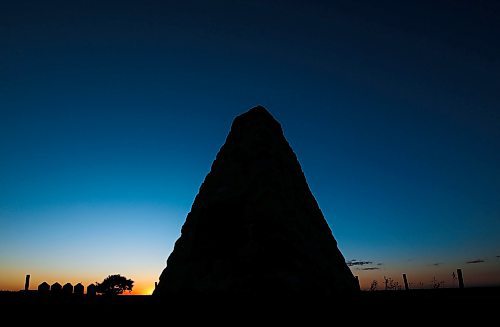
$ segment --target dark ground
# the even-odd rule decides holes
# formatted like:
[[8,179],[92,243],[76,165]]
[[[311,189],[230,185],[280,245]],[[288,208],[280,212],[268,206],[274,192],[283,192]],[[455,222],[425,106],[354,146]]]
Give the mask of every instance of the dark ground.
[[353,306],[387,305],[426,304],[454,305],[493,304],[498,304],[500,309],[500,287],[449,289],[428,289],[404,291],[362,291],[358,294],[340,299],[336,298],[318,297],[309,295],[301,297],[287,297],[280,298],[276,297],[270,298],[265,296],[259,297],[240,297],[216,296],[178,297],[165,299],[161,301],[157,297],[146,295],[125,295],[113,297],[98,296],[92,297],[74,295],[70,296],[57,296],[47,295],[43,296],[33,291],[26,293],[22,291],[18,292],[0,292],[0,305],[54,306],[61,305],[97,307],[104,306],[124,307],[145,306],[171,306],[175,303],[193,305],[202,304],[206,307],[223,303],[229,306],[242,302],[271,306],[283,304],[294,306],[300,304],[306,306],[314,304],[324,305],[344,303]]
[[103,324],[118,325],[151,325],[176,326],[178,322],[183,323],[201,322],[205,325],[229,325],[233,326],[248,325],[276,325],[333,326],[353,323],[357,324],[412,325],[434,325],[438,323],[475,326],[483,322],[496,326],[500,316],[500,287],[492,288],[444,289],[430,290],[361,292],[354,297],[338,299],[316,297],[312,296],[271,298],[267,296],[257,297],[216,297],[212,296],[178,297],[160,301],[152,296],[119,296],[115,298],[108,298],[100,296],[93,298],[73,296],[69,297],[40,296],[35,292],[26,294],[22,292],[0,292],[0,315],[6,320],[11,317],[30,324],[49,325],[66,324],[72,322],[77,325]]

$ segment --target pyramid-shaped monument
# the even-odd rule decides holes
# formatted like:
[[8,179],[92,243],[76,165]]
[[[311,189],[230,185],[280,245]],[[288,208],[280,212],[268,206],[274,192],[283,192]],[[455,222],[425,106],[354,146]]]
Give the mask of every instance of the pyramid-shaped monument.
[[234,121],[225,143],[220,150],[194,201],[173,251],[168,260],[154,294],[162,296],[170,294],[246,294],[250,295],[275,294],[306,294],[335,295],[358,290],[358,285],[345,261],[314,197],[309,188],[296,156],[286,140],[280,125],[265,108],[259,106],[237,117]]

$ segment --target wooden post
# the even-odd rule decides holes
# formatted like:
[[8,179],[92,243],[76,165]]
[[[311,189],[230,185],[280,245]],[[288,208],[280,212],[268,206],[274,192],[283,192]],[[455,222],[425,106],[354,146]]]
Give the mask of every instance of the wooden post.
[[407,275],[405,274],[403,274],[403,277],[405,289],[407,292],[409,289],[409,287],[407,279]]
[[355,276],[355,278],[357,283],[358,291],[360,288],[359,277],[357,276]]
[[31,275],[27,274],[25,280],[25,291],[28,291],[29,290],[30,276]]
[[464,288],[464,283],[463,278],[462,271],[461,269],[457,269],[457,273],[459,284],[459,288],[462,289]]

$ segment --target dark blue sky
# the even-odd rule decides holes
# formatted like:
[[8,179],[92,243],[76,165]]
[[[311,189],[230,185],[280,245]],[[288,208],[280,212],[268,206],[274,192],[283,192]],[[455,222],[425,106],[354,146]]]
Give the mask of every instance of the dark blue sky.
[[[460,265],[472,270],[478,282],[500,283],[500,190],[500,43],[500,4],[496,1],[343,1],[14,1],[0,3],[0,259],[2,275],[16,277],[28,270],[37,275],[86,279],[123,271],[146,284],[157,279],[193,200],[236,115],[260,103],[280,121],[346,258],[378,262],[381,275],[398,274],[406,268],[430,270],[421,274],[447,274]],[[10,277],[2,278],[0,288],[14,288]],[[477,258],[486,261],[480,264],[464,264]],[[377,278],[377,269],[364,279]],[[132,253],[128,258],[121,250],[125,247]],[[79,264],[85,263],[84,275]]]

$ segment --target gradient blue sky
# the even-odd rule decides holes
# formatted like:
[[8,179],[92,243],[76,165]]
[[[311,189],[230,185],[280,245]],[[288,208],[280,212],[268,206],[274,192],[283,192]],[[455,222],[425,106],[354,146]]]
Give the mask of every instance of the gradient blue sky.
[[[311,188],[347,260],[355,259],[374,263],[351,267],[364,286],[385,275],[397,278],[404,272],[428,285],[433,276],[448,280],[453,270],[461,266],[470,284],[500,284],[500,45],[500,5],[495,1],[218,1],[21,1],[1,1],[0,7],[0,289],[22,289],[25,273],[32,273],[34,282],[93,282],[113,273],[122,273],[137,281],[137,293],[149,291],[161,272],[200,185],[227,134],[233,117],[257,104],[265,105],[282,124],[285,134],[299,158]],[[479,259],[485,262],[466,264]]]

